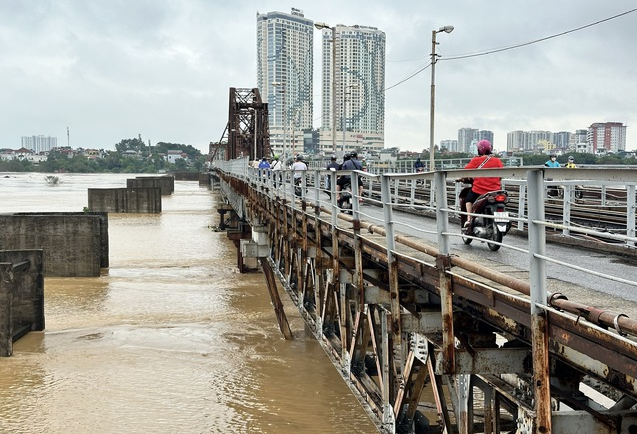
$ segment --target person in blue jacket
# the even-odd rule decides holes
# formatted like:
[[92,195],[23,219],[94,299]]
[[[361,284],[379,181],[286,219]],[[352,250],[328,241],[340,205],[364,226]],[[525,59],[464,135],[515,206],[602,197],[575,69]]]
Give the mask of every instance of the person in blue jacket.
[[260,162],[258,166],[259,170],[259,175],[262,176],[269,176],[270,163],[268,162],[266,157],[264,156]]
[[549,160],[548,160],[543,164],[547,167],[551,167],[556,168],[562,167],[561,166],[559,162],[557,162],[557,157],[555,154],[551,154]]
[[[560,168],[561,166],[559,162],[557,161],[557,157],[555,154],[551,154],[549,160],[548,160],[543,164],[547,167],[552,168]],[[548,189],[547,194],[550,196],[556,196],[558,195],[557,186],[553,185],[548,185],[547,188]],[[551,181],[553,179],[551,178],[546,178],[547,181]]]

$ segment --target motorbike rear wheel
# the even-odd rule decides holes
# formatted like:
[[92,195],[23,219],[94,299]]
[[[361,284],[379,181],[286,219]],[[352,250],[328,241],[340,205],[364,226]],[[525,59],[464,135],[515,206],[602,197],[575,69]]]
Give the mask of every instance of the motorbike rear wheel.
[[[497,242],[497,243],[501,243],[503,238],[503,234],[500,232],[495,224],[493,224],[493,230],[491,240]],[[492,251],[497,251],[502,247],[498,244],[491,243],[487,242],[487,244],[488,248]]]
[[[466,230],[464,226],[466,221],[467,221],[466,218],[461,218],[461,231],[464,235]],[[472,244],[470,243],[474,240],[472,238],[468,238],[463,236],[462,239],[463,243],[467,245]]]
[[581,187],[577,186],[575,189],[575,198],[578,199],[582,199],[584,195],[584,191]]
[[352,206],[351,197],[347,196],[348,197],[342,197],[337,203],[338,206],[341,210],[343,212],[350,215],[353,214]]

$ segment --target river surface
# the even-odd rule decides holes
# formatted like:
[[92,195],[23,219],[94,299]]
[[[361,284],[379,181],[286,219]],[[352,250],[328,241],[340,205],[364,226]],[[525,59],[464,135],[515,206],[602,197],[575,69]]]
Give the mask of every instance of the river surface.
[[[279,331],[262,273],[239,274],[236,265],[236,249],[224,233],[211,230],[219,221],[216,194],[196,182],[176,181],[174,194],[162,197],[162,214],[109,214],[110,267],[97,278],[45,278],[45,299],[46,331],[30,333],[14,344],[14,356],[0,359],[0,433],[93,434],[133,433],[156,434],[225,433],[250,434],[325,434],[374,433],[378,432],[284,295],[284,302],[295,338],[286,342]],[[0,212],[80,212],[88,203],[88,188],[126,187],[126,179],[144,175],[128,174],[60,174],[57,186],[48,184],[44,174],[0,173]]]

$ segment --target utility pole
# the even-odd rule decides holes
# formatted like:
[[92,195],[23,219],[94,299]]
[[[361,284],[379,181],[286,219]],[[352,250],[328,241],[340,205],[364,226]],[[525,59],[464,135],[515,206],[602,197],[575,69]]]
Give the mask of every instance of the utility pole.
[[332,34],[332,40],[331,38],[332,48],[331,72],[332,112],[331,120],[332,128],[332,142],[333,154],[336,155],[337,148],[336,141],[336,67],[336,27],[327,25],[326,23],[317,22],[313,25],[318,29],[330,29]]

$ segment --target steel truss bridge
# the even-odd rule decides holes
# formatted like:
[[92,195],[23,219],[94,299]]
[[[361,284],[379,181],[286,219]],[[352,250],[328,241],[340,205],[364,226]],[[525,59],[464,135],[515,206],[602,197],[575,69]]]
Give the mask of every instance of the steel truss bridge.
[[[493,175],[525,181],[528,212],[523,222],[528,229],[528,263],[516,269],[495,263],[477,263],[450,250],[449,239],[460,234],[448,223],[455,210],[447,204],[446,177],[458,177],[458,173],[437,172],[378,176],[372,181],[380,185],[380,221],[371,222],[361,218],[359,202],[354,200],[353,216],[338,212],[334,191],[329,199],[321,187],[325,176],[336,176],[325,171],[308,171],[304,177],[302,197],[295,197],[290,184],[292,173],[285,171],[267,174],[249,168],[246,158],[223,163],[212,175],[227,203],[220,209],[223,225],[239,249],[238,262],[243,271],[249,261],[259,261],[283,335],[292,338],[278,290],[283,287],[344,379],[382,433],[637,433],[637,322],[625,314],[569,299],[563,294],[547,292],[545,228],[552,224],[544,219],[544,169],[512,168],[463,172],[463,176]],[[412,180],[416,175],[433,184],[438,245],[423,242],[409,227],[401,225],[393,184],[398,180]],[[590,172],[590,179],[622,179],[637,183],[634,172]],[[376,176],[353,171],[353,192],[364,177]],[[637,285],[625,276],[615,278],[615,284]],[[634,230],[628,240],[635,246]],[[635,195],[634,185],[628,192]]]
[[220,161],[245,157],[249,157],[253,162],[271,154],[270,143],[268,113],[268,104],[263,102],[258,88],[238,88],[230,87],[229,92],[229,105],[228,122],[219,141],[209,143],[208,161]]

